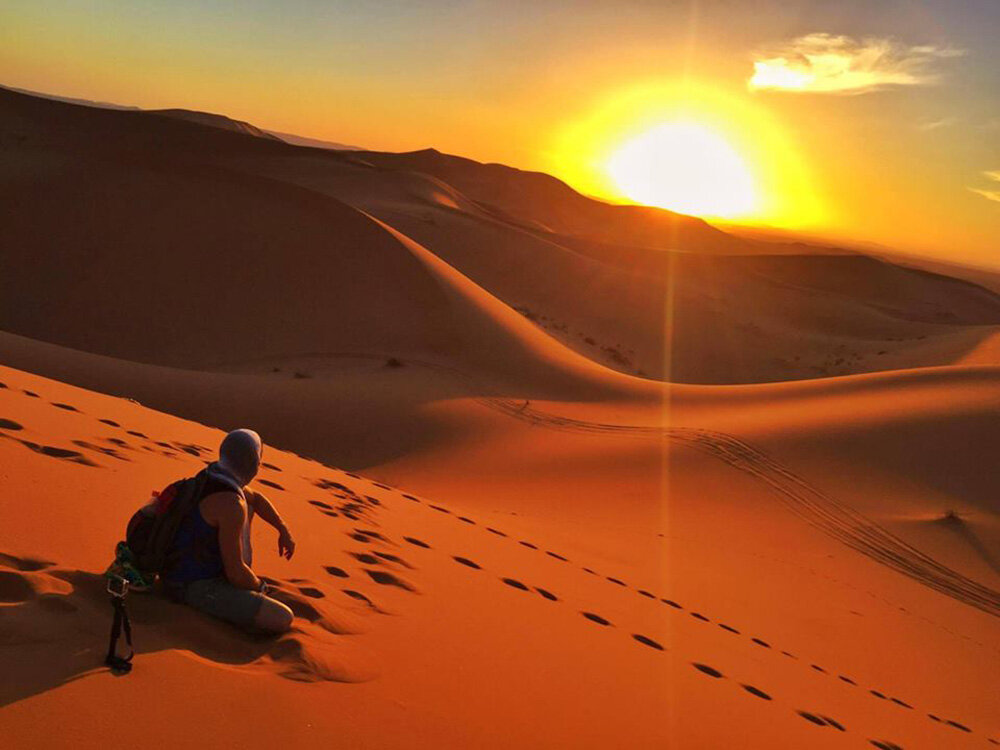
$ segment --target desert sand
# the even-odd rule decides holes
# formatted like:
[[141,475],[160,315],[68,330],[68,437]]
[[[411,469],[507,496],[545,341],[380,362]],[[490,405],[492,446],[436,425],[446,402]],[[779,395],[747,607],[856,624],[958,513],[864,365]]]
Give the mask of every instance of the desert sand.
[[[991,459],[998,435],[1000,298],[982,285],[864,254],[738,238],[687,216],[592,202],[552,178],[429,152],[392,154],[307,148],[195,118],[84,107],[0,90],[0,198],[7,210],[0,276],[0,736],[2,748],[94,748],[147,742],[163,747],[538,748],[976,748],[1000,744],[1000,509]],[[298,539],[294,560],[280,560],[267,529],[255,527],[256,566],[297,614],[292,633],[279,639],[252,638],[154,595],[130,595],[137,649],[134,673],[118,678],[101,666],[111,616],[101,576],[131,512],[161,487],[210,461],[225,430],[250,425],[264,436],[266,466],[252,486],[276,503]]]

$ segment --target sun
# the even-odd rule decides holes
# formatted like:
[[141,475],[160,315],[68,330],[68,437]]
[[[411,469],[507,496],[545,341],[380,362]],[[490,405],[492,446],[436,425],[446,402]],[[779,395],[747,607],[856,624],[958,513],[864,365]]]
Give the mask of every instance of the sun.
[[543,150],[547,170],[586,195],[618,203],[625,201],[660,207],[722,223],[754,224],[795,229],[820,227],[831,222],[830,207],[824,199],[797,137],[766,105],[742,89],[722,88],[703,81],[649,79],[594,94],[574,108],[564,107]]
[[618,191],[630,200],[647,205],[657,206],[681,213],[716,218],[732,219],[754,214],[758,210],[757,190],[753,176],[745,161],[723,136],[704,125],[693,121],[675,120],[661,123],[629,139],[614,151],[608,159],[606,168]]

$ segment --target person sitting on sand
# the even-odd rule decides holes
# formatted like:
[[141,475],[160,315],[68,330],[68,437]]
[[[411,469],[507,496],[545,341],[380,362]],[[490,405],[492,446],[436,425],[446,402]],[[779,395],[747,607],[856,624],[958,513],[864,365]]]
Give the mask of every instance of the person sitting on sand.
[[295,551],[295,543],[287,527],[273,505],[260,493],[244,489],[258,473],[264,447],[258,434],[247,428],[229,432],[221,443],[218,460],[207,467],[207,479],[200,497],[181,523],[168,552],[169,563],[162,577],[166,591],[174,599],[201,611],[246,629],[275,633],[288,632],[294,613],[284,604],[266,595],[268,585],[253,572],[250,525],[256,514],[278,531],[278,555],[290,559]]

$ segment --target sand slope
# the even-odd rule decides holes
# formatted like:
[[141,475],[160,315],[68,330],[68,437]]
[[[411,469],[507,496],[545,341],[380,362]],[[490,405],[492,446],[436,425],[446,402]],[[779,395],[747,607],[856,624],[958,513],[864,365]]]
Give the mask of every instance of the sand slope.
[[[8,679],[0,727],[12,747],[38,747],[36,723],[42,715],[95,715],[150,705],[150,691],[171,691],[195,717],[212,695],[240,696],[238,709],[211,708],[214,731],[230,731],[247,748],[285,736],[300,744],[333,737],[353,747],[408,747],[419,744],[538,747],[675,744],[682,747],[851,747],[881,740],[905,747],[973,747],[996,735],[992,676],[998,664],[996,616],[856,547],[792,506],[768,476],[742,467],[753,453],[734,458],[715,449],[727,441],[661,440],[641,425],[610,425],[564,403],[557,421],[546,404],[518,417],[460,399],[440,406],[477,430],[474,444],[440,438],[375,472],[404,476],[441,494],[404,492],[269,448],[259,488],[277,502],[299,536],[300,552],[289,565],[275,559],[272,538],[258,528],[259,566],[280,584],[299,614],[295,634],[277,643],[245,640],[227,629],[152,598],[134,600],[141,656],[127,684],[92,666],[100,658],[107,621],[96,578],[124,519],[149,490],[200,465],[222,433],[132,404],[6,368],[2,371],[3,495],[20,499],[0,511],[4,533],[0,656]],[[935,549],[937,570],[962,556],[957,534]],[[153,726],[184,748],[191,737],[147,710]],[[98,746],[103,737],[74,724],[81,746]],[[865,540],[885,531],[870,506]],[[998,585],[977,570],[979,592]]]

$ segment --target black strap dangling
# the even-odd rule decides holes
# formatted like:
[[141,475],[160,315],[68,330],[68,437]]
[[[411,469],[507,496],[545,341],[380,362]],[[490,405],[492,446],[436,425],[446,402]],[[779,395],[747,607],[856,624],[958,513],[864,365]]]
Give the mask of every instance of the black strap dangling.
[[[108,652],[104,663],[113,671],[122,674],[126,674],[131,671],[134,652],[132,645],[131,625],[125,605],[124,594],[119,595],[112,593],[111,600],[114,612],[110,635]],[[125,657],[117,656],[116,651],[117,643],[122,631],[124,629],[125,639],[129,649],[129,654]]]

